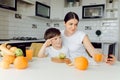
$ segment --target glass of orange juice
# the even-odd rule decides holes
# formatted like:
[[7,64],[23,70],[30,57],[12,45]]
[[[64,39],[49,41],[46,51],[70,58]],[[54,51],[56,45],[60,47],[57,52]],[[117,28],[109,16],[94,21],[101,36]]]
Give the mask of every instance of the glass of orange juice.
[[26,57],[28,61],[32,61],[33,51],[30,47],[26,47]]
[[101,53],[97,53],[93,55],[95,56],[93,57],[95,61],[95,62],[99,63],[102,62],[103,58],[103,55]]

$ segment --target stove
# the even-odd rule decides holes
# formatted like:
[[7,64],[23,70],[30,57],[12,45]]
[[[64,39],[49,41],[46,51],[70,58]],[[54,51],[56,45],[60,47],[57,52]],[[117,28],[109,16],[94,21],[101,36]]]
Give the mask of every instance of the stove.
[[14,37],[10,40],[40,40],[35,37]]

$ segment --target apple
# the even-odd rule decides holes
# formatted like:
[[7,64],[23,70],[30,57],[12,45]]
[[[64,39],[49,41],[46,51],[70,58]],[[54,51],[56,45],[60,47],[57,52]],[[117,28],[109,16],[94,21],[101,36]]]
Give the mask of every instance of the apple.
[[18,48],[15,50],[16,57],[17,56],[23,56],[23,53],[22,49]]
[[60,53],[59,56],[60,59],[62,59],[66,58],[66,55],[64,53]]

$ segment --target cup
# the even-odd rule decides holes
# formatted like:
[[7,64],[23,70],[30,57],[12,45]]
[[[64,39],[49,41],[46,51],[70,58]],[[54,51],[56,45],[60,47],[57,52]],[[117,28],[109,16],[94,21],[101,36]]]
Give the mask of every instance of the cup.
[[33,51],[30,47],[26,47],[26,57],[28,61],[32,61]]
[[93,55],[95,56],[93,57],[95,62],[98,63],[102,62],[103,58],[103,55],[101,53],[97,53]]

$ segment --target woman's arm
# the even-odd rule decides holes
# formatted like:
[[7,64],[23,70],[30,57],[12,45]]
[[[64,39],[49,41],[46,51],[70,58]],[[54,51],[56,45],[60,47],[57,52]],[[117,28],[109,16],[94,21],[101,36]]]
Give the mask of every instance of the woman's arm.
[[87,35],[86,35],[83,40],[83,44],[86,49],[91,56],[93,57],[95,53],[101,53],[97,51],[96,51],[92,44],[91,43]]
[[[99,53],[101,53],[99,51],[95,50],[95,49],[91,43],[87,35],[86,35],[83,40],[83,44],[88,52],[93,58],[94,56],[94,54]],[[109,55],[113,58],[106,58],[106,57],[103,53],[103,59],[107,64],[111,64],[110,65],[115,63],[116,59],[114,55]]]

